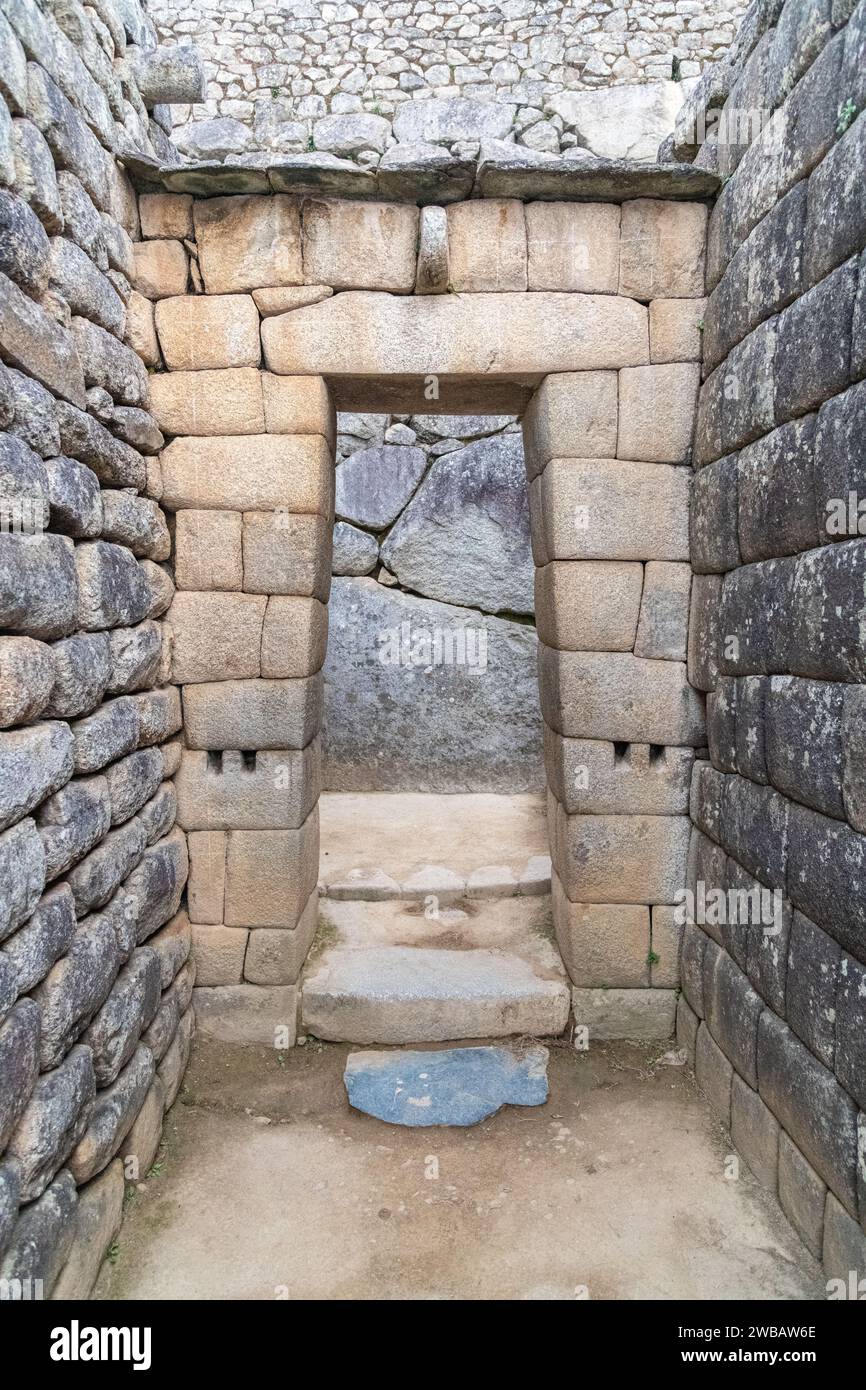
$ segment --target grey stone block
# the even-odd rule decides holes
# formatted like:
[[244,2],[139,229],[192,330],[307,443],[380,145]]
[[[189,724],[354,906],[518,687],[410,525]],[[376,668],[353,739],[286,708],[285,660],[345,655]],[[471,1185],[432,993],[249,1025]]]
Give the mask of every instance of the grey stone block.
[[5,728],[15,724],[28,723],[39,716],[46,707],[54,681],[55,671],[52,650],[48,645],[26,637],[0,637],[0,727]]
[[37,823],[45,851],[46,877],[49,881],[57,877],[76,863],[102,839],[110,828],[110,804],[107,784],[104,777],[95,776],[74,779],[43,803],[37,815]]
[[678,747],[651,748],[648,744],[630,743],[624,750],[605,740],[564,738],[544,723],[543,728],[544,755],[549,789],[569,814],[683,814],[688,810],[689,786],[694,759],[693,749]]
[[39,1070],[40,1012],[38,1005],[31,999],[18,1000],[0,1026],[0,1119],[0,1149],[4,1149],[24,1110],[37,1079]]
[[147,842],[147,831],[137,817],[107,834],[100,843],[69,872],[67,881],[72,889],[79,917],[106,904],[117,888],[139,863]]
[[83,317],[73,317],[72,330],[86,385],[103,387],[119,404],[142,407],[147,407],[149,392],[147,370],[139,357],[110,333]]
[[0,344],[5,362],[32,376],[42,385],[76,406],[83,408],[85,401],[85,383],[72,334],[25,294],[7,277],[0,272]]
[[680,995],[677,1001],[676,1020],[676,1040],[679,1047],[685,1049],[688,1055],[689,1065],[694,1066],[697,1034],[701,1021],[688,1004],[684,996]]
[[104,774],[109,796],[111,826],[117,826],[136,814],[155,792],[163,779],[163,760],[161,752],[157,747],[134,752],[107,767]]
[[719,892],[724,889],[726,874],[726,856],[724,850],[693,826],[691,833],[686,870],[686,887],[692,896],[691,905],[692,918],[718,943],[722,942],[721,928],[716,907]]
[[158,956],[146,946],[135,950],[127,964],[121,969],[107,998],[83,1034],[81,1040],[91,1048],[97,1085],[102,1088],[111,1084],[131,1057],[142,1033],[152,1022],[160,1002],[160,968]]
[[831,1073],[796,1037],[786,1023],[766,1009],[761,1016],[758,1032],[758,1073],[760,1094],[785,1129],[822,1178],[852,1213],[857,1211],[856,1173],[857,1161],[856,1106]]
[[137,747],[140,734],[140,715],[138,706],[132,696],[122,696],[104,703],[95,713],[71,724],[74,741],[74,759],[76,773],[95,772]]
[[34,821],[26,817],[0,835],[0,942],[30,916],[42,893],[45,882],[45,863],[43,846]]
[[8,1245],[19,1209],[19,1200],[20,1180],[16,1164],[12,1161],[0,1162],[0,1252],[4,1251]]
[[32,637],[49,640],[65,636],[76,627],[79,601],[73,542],[66,537],[48,534],[25,535],[2,531],[0,535],[0,626],[15,632],[23,632]]
[[50,263],[50,242],[38,218],[24,199],[5,189],[0,189],[0,271],[12,279],[28,294],[37,300],[47,287]]
[[124,892],[135,906],[136,934],[137,945],[143,944],[151,935],[177,912],[186,882],[188,870],[188,855],[185,835],[180,830],[174,830],[157,844],[146,849],[139,865],[126,882]]
[[797,298],[805,289],[803,267],[808,184],[804,181],[797,184],[780,200],[755,229],[747,244],[748,258],[748,273],[739,281],[746,299],[745,312],[748,327],[785,307]]
[[28,921],[7,939],[0,948],[0,976],[4,963],[8,965],[16,982],[17,993],[24,994],[41,981],[55,962],[64,952],[72,939],[77,925],[72,894],[68,884],[59,884],[44,894]]
[[191,946],[191,931],[187,913],[179,913],[173,920],[149,938],[148,947],[156,953],[160,962],[162,990],[167,990],[188,958]]
[[862,382],[824,403],[818,413],[815,438],[814,471],[816,522],[821,544],[848,540],[866,532],[866,517],[857,507],[866,495],[866,382]]
[[70,1172],[64,1168],[39,1199],[23,1208],[13,1229],[10,1242],[0,1261],[0,1280],[41,1281],[43,1295],[50,1295],[74,1240],[77,1202],[76,1183]]
[[695,1059],[695,1069],[697,1082],[706,1097],[711,1110],[726,1130],[730,1130],[731,1116],[731,1098],[733,1071],[731,1064],[712,1038],[706,1023],[702,1021],[697,1035]]
[[55,1301],[84,1300],[88,1298],[98,1275],[101,1265],[119,1230],[122,1219],[125,1188],[123,1166],[119,1161],[112,1164],[100,1175],[79,1190],[74,1239],[52,1294]]
[[68,725],[59,721],[48,721],[0,733],[0,830],[5,829],[23,817],[70,779],[73,769],[72,737]]
[[80,591],[79,624],[86,632],[138,623],[147,616],[151,603],[151,594],[143,569],[126,547],[99,540],[76,546],[75,561]]
[[688,676],[690,684],[700,691],[713,691],[719,673],[720,647],[723,637],[719,623],[723,576],[715,574],[695,574],[692,581],[688,633]]
[[132,1057],[112,1084],[97,1094],[91,1110],[87,1128],[70,1157],[69,1167],[79,1185],[86,1182],[105,1167],[117,1151],[142,1106],[155,1074],[154,1057],[147,1047],[139,1045]]
[[811,415],[778,428],[743,449],[738,457],[738,481],[737,486],[739,543],[743,561],[750,562],[799,553],[822,542],[816,519],[813,467],[816,417]]
[[786,992],[786,1017],[793,1031],[827,1067],[832,1069],[834,1065],[837,1010],[836,1005],[841,955],[841,949],[836,941],[799,912],[794,911],[790,934]]
[[[197,1015],[189,1006],[181,1018],[174,1038],[159,1066],[158,1075],[164,1089],[166,1111],[174,1103],[180,1088],[189,1058],[192,1040],[196,1029]],[[258,988],[259,993],[264,992]]]
[[[860,115],[829,152],[809,181],[809,217],[805,239],[805,255],[808,280],[813,285],[849,257],[861,250],[866,239],[866,212],[858,173],[866,161],[866,120]],[[848,97],[840,93],[828,93],[826,99],[835,107],[837,121],[840,107]]]
[[50,271],[52,287],[65,299],[73,314],[86,317],[117,337],[122,337],[126,319],[124,303],[108,279],[94,264],[88,255],[66,237],[54,237],[50,244]]
[[704,964],[704,994],[706,1021],[715,1040],[741,1076],[754,1090],[757,1086],[757,1039],[759,1018],[764,1010],[763,1002],[752,988],[747,977],[725,951],[721,950],[717,954],[706,953]]
[[866,251],[859,260],[858,285],[852,325],[851,350],[851,377],[853,381],[858,381],[866,375],[866,275],[863,270],[866,265]]
[[157,504],[149,498],[136,496],[129,491],[105,491],[103,498],[104,517],[103,524],[103,534],[106,539],[128,547],[135,556],[160,561],[166,560],[170,554],[171,544],[164,516]]
[[833,936],[843,948],[866,963],[866,905],[863,886],[866,873],[866,839],[841,822],[829,819],[814,811],[789,803],[789,855],[787,893],[794,905]]
[[779,7],[778,19],[769,54],[769,81],[768,94],[773,106],[781,104],[791,92],[798,80],[818,56],[831,35],[831,0],[788,0],[787,4]]
[[176,821],[177,803],[175,788],[171,781],[164,781],[154,796],[147,802],[136,818],[144,828],[148,845],[153,845],[171,830]]
[[842,748],[841,791],[845,814],[852,827],[861,832],[866,831],[866,692],[862,686],[848,685],[843,687],[841,740]]
[[693,478],[689,518],[691,563],[695,573],[721,573],[739,566],[741,559],[738,532],[738,455],[728,455],[701,469]]
[[776,372],[780,370],[777,360],[777,318],[772,318],[755,328],[731,353],[723,367],[719,369],[723,374],[721,382],[717,382],[715,389],[721,391],[721,415],[720,454],[728,454],[751,442],[773,428],[776,421],[774,405],[774,385]]
[[775,414],[779,424],[814,409],[830,397],[845,389],[849,382],[851,329],[857,281],[857,261],[852,259],[828,276],[779,315],[775,368]]
[[163,627],[149,618],[134,627],[114,628],[109,635],[111,667],[111,673],[107,688],[109,694],[130,693],[144,689],[158,680],[162,657]]
[[314,739],[304,750],[261,750],[252,759],[232,750],[217,754],[185,749],[177,777],[178,819],[185,830],[298,828],[303,824],[319,797],[321,752],[319,739]]
[[132,697],[139,713],[139,747],[145,747],[160,743],[179,731],[183,722],[181,707],[180,690],[170,686],[163,689],[153,690]]
[[[789,901],[780,893],[769,900],[764,896],[762,902],[768,910],[765,914],[770,920],[761,922],[760,926],[748,932],[746,970],[755,989],[780,1016],[784,1016],[787,973],[788,947],[793,909]],[[735,886],[752,893],[756,887],[766,896],[767,890],[742,870],[737,876],[738,882],[734,884],[732,875],[729,880],[729,887]]]
[[733,773],[737,771],[737,700],[738,682],[735,677],[719,676],[714,691],[709,694],[707,700],[707,732],[710,757],[714,766],[724,772]]
[[844,686],[826,681],[807,680],[789,676],[773,676],[769,683],[766,728],[767,764],[771,783],[778,791],[829,816],[844,818],[842,792],[842,713]]
[[828,1289],[828,1294],[850,1298],[854,1296],[852,1288],[857,1290],[856,1298],[862,1298],[863,1281],[866,1277],[866,1234],[830,1191],[827,1196],[824,1225],[823,1264],[829,1279],[841,1281],[835,1290]]
[[7,375],[12,394],[13,408],[13,417],[9,425],[10,432],[22,440],[44,458],[53,458],[61,453],[60,435],[57,416],[58,404],[52,394],[31,377],[13,369],[8,369]]
[[74,1148],[86,1127],[96,1089],[90,1048],[75,1045],[61,1064],[41,1076],[36,1083],[6,1150],[7,1155],[17,1161],[21,1179],[20,1193],[22,1201],[29,1202],[40,1196]]
[[126,443],[117,438],[91,415],[61,400],[56,405],[62,450],[65,455],[78,459],[90,466],[104,486],[143,489],[146,481],[146,465],[140,454]]
[[731,1136],[754,1176],[775,1195],[778,1182],[780,1129],[778,1122],[755,1090],[744,1082],[738,1074],[732,1077],[731,1108]]
[[736,758],[738,771],[753,782],[764,785],[769,781],[766,756],[766,710],[769,679],[761,676],[746,676],[738,680],[736,715]]
[[796,562],[786,644],[786,661],[776,669],[823,680],[853,681],[866,679],[866,651],[861,640],[859,614],[866,575],[866,540],[853,540],[844,545],[827,545],[801,555]]
[[40,131],[30,120],[19,118],[12,122],[15,151],[15,173],[17,189],[27,200],[49,233],[58,233],[63,230],[63,215],[57,177],[51,152]]
[[680,967],[681,983],[684,996],[696,1016],[703,1018],[705,1013],[704,994],[703,987],[705,954],[710,946],[717,952],[718,948],[708,937],[702,928],[692,923],[687,922],[684,926],[680,956]]
[[862,1109],[866,1109],[866,1029],[863,1017],[866,998],[866,966],[844,953],[840,958],[836,1002],[835,1071],[840,1082],[854,1098]]
[[722,588],[721,607],[718,619],[720,671],[733,675],[766,674],[786,669],[791,600],[797,562],[791,557],[745,565],[725,575]]
[[827,1194],[827,1186],[804,1157],[786,1133],[782,1131],[779,1138],[778,1171],[778,1195],[782,1209],[806,1246],[817,1259],[821,1259],[823,1245],[824,1217]]
[[721,840],[727,852],[731,854],[753,875],[771,888],[785,889],[787,866],[789,803],[772,788],[760,786],[739,776],[726,779],[721,818]]
[[46,1070],[57,1066],[83,1028],[100,1006],[107,995],[121,962],[120,951],[114,927],[107,917],[100,915],[91,917],[81,923],[64,956],[56,962],[42,982],[34,989],[33,996],[41,1010],[40,1066]]
[[51,648],[55,676],[45,714],[50,717],[67,718],[89,714],[101,700],[107,686],[110,673],[110,651],[108,635],[104,633],[85,634],[80,633],[55,643]]
[[697,759],[694,766],[690,794],[690,814],[693,821],[703,832],[718,842],[721,836],[721,811],[725,785],[728,780],[724,774],[703,759]]
[[45,461],[48,482],[48,493],[51,509],[51,524],[54,529],[77,539],[90,539],[100,535],[103,523],[103,506],[98,479],[91,469],[75,460],[63,456]]

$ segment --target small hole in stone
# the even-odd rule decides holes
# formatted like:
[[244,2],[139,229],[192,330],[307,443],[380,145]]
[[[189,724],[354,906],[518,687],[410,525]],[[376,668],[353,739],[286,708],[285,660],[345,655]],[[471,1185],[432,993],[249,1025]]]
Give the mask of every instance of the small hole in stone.
[[664,757],[665,751],[665,745],[650,745],[649,756],[650,763],[661,761]]
[[619,760],[627,756],[629,746],[629,742],[618,742],[614,741],[614,750],[615,760]]
[[221,774],[223,770],[223,755],[221,751],[208,751],[207,756],[207,769],[209,772]]
[[242,764],[245,771],[255,771],[256,765],[256,751],[242,751]]

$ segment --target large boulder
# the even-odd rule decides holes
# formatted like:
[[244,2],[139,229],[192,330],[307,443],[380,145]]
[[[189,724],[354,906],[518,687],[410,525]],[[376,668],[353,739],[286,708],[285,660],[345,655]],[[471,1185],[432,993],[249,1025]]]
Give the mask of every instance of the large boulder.
[[431,98],[401,103],[394,120],[393,131],[399,143],[446,145],[467,141],[505,139],[511,131],[517,108],[514,104],[484,102],[462,97],[443,99]]
[[536,633],[532,626],[487,616],[389,589],[368,578],[334,578],[329,607],[329,644],[325,672],[325,786],[332,790],[356,791],[369,790],[512,793],[543,788],[544,782],[540,746],[540,719],[536,672]]
[[672,132],[678,112],[694,82],[688,80],[680,82],[666,81],[630,86],[620,86],[583,91],[564,91],[550,97],[547,103],[548,109],[563,119],[567,128],[575,132],[582,145],[598,156],[613,159],[626,158],[636,160],[655,161],[659,145]]
[[337,467],[335,509],[338,517],[379,531],[394,521],[411,497],[423,475],[427,464],[426,456],[421,449],[398,445],[384,445],[356,452]]
[[428,597],[492,612],[533,613],[533,564],[531,555],[528,498],[521,436],[515,433],[477,441],[439,458],[382,546],[382,561],[403,585]]

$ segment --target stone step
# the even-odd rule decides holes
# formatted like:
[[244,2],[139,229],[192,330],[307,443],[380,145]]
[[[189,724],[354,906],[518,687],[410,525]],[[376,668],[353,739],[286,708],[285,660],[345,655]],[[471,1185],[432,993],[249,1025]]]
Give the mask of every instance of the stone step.
[[571,992],[550,931],[548,898],[470,904],[465,908],[443,908],[430,920],[415,905],[396,902],[322,904],[324,928],[302,981],[301,1016],[303,1030],[327,1040],[361,1043],[404,1044],[518,1036],[556,1036],[566,1027]]

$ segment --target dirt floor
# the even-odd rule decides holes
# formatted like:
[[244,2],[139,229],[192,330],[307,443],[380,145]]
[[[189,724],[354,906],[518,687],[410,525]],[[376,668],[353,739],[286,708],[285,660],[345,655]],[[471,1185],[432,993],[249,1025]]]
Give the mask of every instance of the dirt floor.
[[739,1176],[726,1176],[730,1151],[686,1068],[659,1063],[662,1045],[600,1044],[584,1055],[560,1044],[551,1049],[549,1101],[539,1108],[508,1108],[472,1129],[401,1130],[350,1110],[341,1081],[347,1045],[310,1042],[286,1054],[200,1042],[182,1093],[168,1121],[165,1146],[148,1180],[132,1191],[123,1229],[93,1296],[106,1299],[545,1300],[604,1299],[814,1299],[825,1295],[822,1274],[770,1198],[741,1165]]

